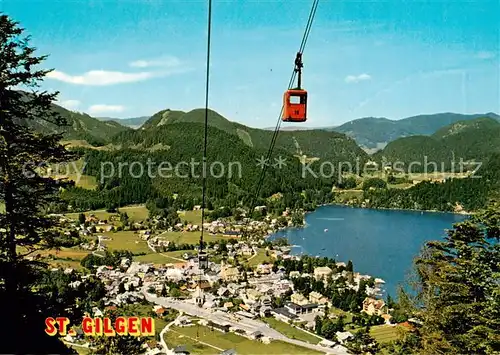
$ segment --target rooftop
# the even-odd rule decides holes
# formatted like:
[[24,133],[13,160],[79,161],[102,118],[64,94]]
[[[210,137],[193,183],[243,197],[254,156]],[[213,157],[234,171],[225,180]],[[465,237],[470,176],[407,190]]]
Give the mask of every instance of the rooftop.
[[273,309],[272,312],[282,315],[290,319],[295,319],[299,318],[295,315],[291,313],[285,308],[276,308],[278,309]]

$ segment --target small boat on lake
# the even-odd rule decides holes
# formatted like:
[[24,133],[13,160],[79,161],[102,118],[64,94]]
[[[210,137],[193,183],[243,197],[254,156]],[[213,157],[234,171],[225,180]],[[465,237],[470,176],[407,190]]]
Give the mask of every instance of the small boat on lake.
[[328,229],[324,229],[324,232],[328,232]]

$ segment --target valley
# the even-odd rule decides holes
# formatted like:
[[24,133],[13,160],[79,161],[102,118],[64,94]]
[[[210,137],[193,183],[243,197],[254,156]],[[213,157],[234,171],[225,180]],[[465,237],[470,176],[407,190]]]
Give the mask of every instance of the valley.
[[[274,194],[311,189],[334,196],[330,201],[317,200],[317,204],[336,202],[365,207],[425,209],[451,211],[458,210],[473,211],[481,207],[498,192],[493,181],[484,185],[478,180],[472,181],[472,175],[481,176],[478,172],[494,169],[494,155],[500,145],[497,141],[500,136],[500,123],[490,114],[477,118],[473,115],[439,114],[406,119],[406,127],[423,127],[432,119],[436,132],[425,131],[428,136],[418,135],[396,139],[374,154],[369,155],[350,138],[342,134],[317,129],[280,132],[273,153],[274,159],[283,159],[284,165],[278,169],[273,168],[269,170],[257,201],[273,209],[265,199]],[[85,140],[66,140],[67,147],[81,156],[74,167],[80,170],[80,178],[74,187],[62,193],[64,198],[77,212],[114,206],[144,203],[154,196],[179,196],[179,207],[188,209],[199,203],[200,181],[196,177],[200,172],[203,111],[198,109],[187,112],[171,110],[160,111],[144,122],[141,128],[120,130],[100,146],[91,145]],[[221,178],[209,178],[209,198],[212,206],[235,208],[242,203],[258,202],[252,197],[259,174],[258,160],[265,155],[273,132],[248,127],[228,120],[214,111],[209,111],[209,169],[218,164],[223,169]],[[155,167],[166,163],[181,174],[192,175],[187,180],[178,176],[163,178],[156,174],[135,179],[130,168],[120,171],[119,184],[116,176],[110,176],[103,170],[103,166],[110,166],[116,175],[118,170],[115,161],[145,166],[151,162]],[[362,189],[364,181],[378,178],[383,179],[388,190]],[[434,195],[443,195],[440,190],[456,191],[447,193],[437,202],[425,202],[418,196],[424,191],[435,191]],[[196,167],[180,167],[186,157],[194,158]],[[470,186],[476,193],[467,195],[461,186]],[[72,180],[78,177],[73,170],[65,174]],[[343,181],[353,178],[348,189]],[[494,177],[494,171],[487,176]]]
[[[189,2],[83,4],[5,0],[0,15],[0,311],[8,319],[0,344],[0,353],[25,354],[222,355],[283,354],[500,354],[500,279],[500,116],[490,110],[497,108],[497,22],[495,6],[388,3],[383,5],[324,2],[305,52],[319,2],[314,0],[298,52],[295,46],[303,20],[302,5],[286,6],[270,2],[216,3],[212,30],[212,0],[206,9]],[[280,104],[284,103],[275,129],[259,128],[271,126]],[[284,84],[292,63],[294,71],[286,90]]]

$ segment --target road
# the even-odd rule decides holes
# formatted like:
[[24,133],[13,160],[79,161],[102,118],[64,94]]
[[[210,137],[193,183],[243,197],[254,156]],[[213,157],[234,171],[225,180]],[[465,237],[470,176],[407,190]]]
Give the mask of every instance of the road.
[[[173,354],[173,351],[169,349],[164,339],[164,335],[169,329],[174,323],[175,325],[175,320],[166,325],[162,330],[159,335],[160,339],[160,343],[167,354]],[[181,312],[178,317],[182,316],[182,312]]]
[[[93,252],[92,250],[92,255],[94,255],[102,258],[105,256],[101,254],[98,254],[98,251],[94,250]],[[98,248],[97,246],[98,250],[101,245],[101,237],[100,235],[96,236],[98,237]]]
[[[156,251],[156,249],[150,244],[150,240],[148,240],[147,243],[148,247],[154,252],[167,258],[173,259],[181,262],[185,262],[185,260],[183,259],[178,258],[170,256],[160,252]],[[168,231],[165,231],[158,235],[157,237],[160,237],[164,234],[168,233]]]
[[229,324],[233,327],[237,327],[246,331],[251,332],[259,331],[265,336],[277,340],[285,342],[320,352],[329,354],[344,355],[344,352],[338,352],[332,349],[326,349],[321,346],[312,344],[298,340],[289,338],[275,330],[269,327],[264,323],[257,320],[253,320],[242,317],[237,318],[224,312],[216,311],[212,311],[198,307],[197,305],[168,298],[152,295],[146,292],[147,286],[142,289],[146,299],[149,301],[168,308],[172,308],[192,316],[214,321],[218,323],[225,322]]

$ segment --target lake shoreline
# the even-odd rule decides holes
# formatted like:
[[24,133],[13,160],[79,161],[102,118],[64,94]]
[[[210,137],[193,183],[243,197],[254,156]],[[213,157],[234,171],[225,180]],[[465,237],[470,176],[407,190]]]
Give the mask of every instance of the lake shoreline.
[[425,212],[428,213],[451,214],[469,216],[475,215],[477,212],[462,211],[458,212],[445,211],[435,210],[409,209],[399,208],[391,208],[381,207],[375,208],[371,207],[355,206],[348,204],[339,203],[335,202],[336,203],[330,203],[317,205],[312,211],[305,211],[303,214],[303,218],[304,218],[302,226],[288,226],[280,228],[279,230],[287,229],[292,228],[303,228],[307,227],[307,223],[305,219],[306,215],[317,211],[320,207],[331,206],[336,206],[354,208],[374,210],[397,211]]
[[351,260],[355,266],[356,271],[368,275],[373,275],[386,281],[383,290],[388,294],[394,295],[398,285],[405,283],[406,273],[410,271],[413,266],[412,261],[419,253],[423,245],[430,240],[439,240],[446,237],[446,230],[450,229],[454,224],[469,218],[463,214],[439,211],[424,211],[429,213],[418,214],[423,211],[411,211],[405,214],[406,209],[393,210],[355,207],[336,203],[334,204],[323,204],[313,211],[304,212],[304,219],[308,221],[302,226],[291,226],[272,233],[267,237],[271,240],[286,239],[289,246],[298,245],[299,249],[293,248],[292,255],[307,255],[313,257],[327,257],[342,261]]
[[458,212],[454,211],[429,210],[421,209],[409,209],[401,208],[379,207],[373,207],[359,206],[355,206],[347,204],[337,203],[331,203],[333,204],[328,204],[318,205],[320,206],[333,205],[349,207],[354,208],[358,208],[376,210],[383,210],[406,211],[418,212],[437,213],[450,214],[465,215],[470,216],[475,214],[478,212],[462,211]]
[[303,211],[302,214],[303,220],[303,224],[298,226],[289,226],[279,227],[271,234],[264,236],[265,241],[273,235],[283,230],[296,229],[300,229],[305,228],[309,225],[306,221],[306,215],[316,212],[321,207],[335,206],[351,208],[355,209],[356,208],[360,209],[390,211],[399,211],[422,212],[429,213],[446,214],[450,214],[468,216],[472,216],[478,213],[477,212],[463,211],[457,212],[434,210],[412,209],[397,208],[379,207],[378,208],[362,206],[357,206],[349,204],[335,202],[333,203],[328,203],[316,205],[312,211]]

